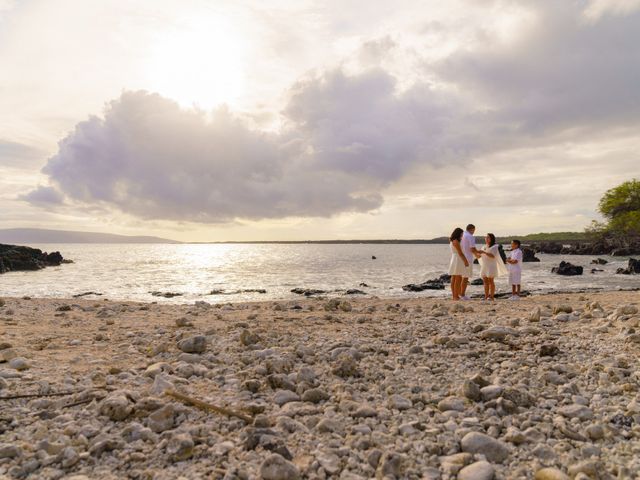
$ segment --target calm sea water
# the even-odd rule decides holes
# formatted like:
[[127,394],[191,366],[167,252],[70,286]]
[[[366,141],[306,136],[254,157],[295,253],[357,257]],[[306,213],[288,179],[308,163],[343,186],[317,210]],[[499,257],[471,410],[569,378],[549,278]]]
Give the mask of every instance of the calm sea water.
[[[58,250],[66,257],[76,262],[33,272],[11,272],[0,276],[0,296],[68,297],[91,290],[105,295],[101,298],[182,303],[200,300],[216,302],[299,298],[290,292],[293,287],[313,288],[331,291],[336,295],[347,289],[356,288],[381,297],[417,296],[445,296],[449,291],[403,292],[402,286],[409,283],[418,283],[447,272],[450,255],[448,245],[327,245],[305,244],[286,245],[214,244],[149,245],[129,244],[72,244],[56,245],[34,245],[48,252]],[[592,256],[541,255],[541,263],[524,263],[523,288],[539,292],[593,288],[611,289],[640,287],[640,276],[615,275],[615,269],[627,265],[628,257],[606,257],[609,263],[601,268],[606,271],[590,274]],[[585,275],[577,277],[563,277],[550,273],[551,267],[558,264],[562,259],[585,267]],[[184,295],[168,299],[151,296],[152,291],[176,292]],[[499,278],[496,282],[499,291],[508,291],[507,278]],[[239,292],[247,289],[265,289],[267,293]],[[482,286],[471,287],[471,293],[481,293]],[[226,294],[209,294],[214,290],[224,290]]]

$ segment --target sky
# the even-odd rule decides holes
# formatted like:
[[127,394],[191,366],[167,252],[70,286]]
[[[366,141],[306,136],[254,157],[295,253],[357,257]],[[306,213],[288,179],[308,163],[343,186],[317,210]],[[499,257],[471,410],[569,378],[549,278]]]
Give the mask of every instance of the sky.
[[640,173],[640,0],[395,0],[295,0],[103,0],[0,0],[0,228],[29,227],[159,236],[185,241],[427,238],[447,235],[457,226],[475,223],[479,233],[510,235],[549,231],[580,231],[597,218],[597,202],[606,190]]

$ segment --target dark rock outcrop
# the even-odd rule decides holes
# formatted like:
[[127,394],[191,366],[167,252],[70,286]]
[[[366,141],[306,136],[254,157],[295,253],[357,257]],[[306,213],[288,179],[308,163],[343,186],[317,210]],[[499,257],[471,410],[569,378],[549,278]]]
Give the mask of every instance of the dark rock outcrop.
[[445,288],[445,285],[451,281],[451,276],[447,274],[444,274],[439,277],[435,279],[428,280],[422,283],[418,284],[409,284],[402,287],[403,291],[418,292],[425,290],[441,290]]
[[542,242],[532,245],[536,252],[551,254],[578,255],[602,255],[623,256],[640,254],[640,238],[632,237],[627,238],[601,238],[591,242],[582,242],[565,245],[559,242]]
[[523,262],[540,262],[540,259],[535,256],[536,251],[535,253],[534,249],[528,247],[524,247],[522,248],[523,256]]
[[574,265],[568,262],[561,261],[558,267],[553,267],[551,271],[553,273],[566,276],[574,276],[583,274],[583,267],[581,266]]
[[618,274],[624,274],[628,275],[633,274],[640,274],[640,259],[636,259],[630,258],[628,262],[628,265],[626,269],[622,268],[618,268],[616,272]]
[[347,291],[346,289],[345,295],[366,295],[366,292],[363,291],[358,289],[348,289]]
[[23,246],[10,245],[0,244],[0,274],[11,271],[22,271],[26,270],[33,271],[41,269],[50,266],[59,266],[64,260],[62,256],[59,252],[46,253],[39,249]]
[[327,293],[326,291],[318,289],[306,289],[298,287],[291,290],[291,293],[307,296],[307,297],[315,295],[321,295]]
[[592,264],[603,265],[607,264],[609,262],[605,259],[601,258],[596,258],[598,259],[593,259],[591,262]]

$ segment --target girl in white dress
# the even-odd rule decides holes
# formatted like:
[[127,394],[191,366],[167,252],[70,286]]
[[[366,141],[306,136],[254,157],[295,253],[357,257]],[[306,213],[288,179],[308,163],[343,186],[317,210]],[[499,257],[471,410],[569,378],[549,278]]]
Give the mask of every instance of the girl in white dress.
[[485,238],[486,245],[480,250],[481,256],[479,262],[481,266],[480,274],[483,280],[485,295],[485,300],[489,300],[494,301],[495,291],[495,284],[494,279],[499,276],[508,274],[508,271],[499,253],[499,247],[496,243],[495,235],[489,232]]
[[462,279],[469,265],[469,263],[462,250],[461,243],[463,232],[462,228],[456,228],[450,236],[451,259],[448,273],[451,275],[451,288],[453,300],[460,300],[460,297],[462,289]]

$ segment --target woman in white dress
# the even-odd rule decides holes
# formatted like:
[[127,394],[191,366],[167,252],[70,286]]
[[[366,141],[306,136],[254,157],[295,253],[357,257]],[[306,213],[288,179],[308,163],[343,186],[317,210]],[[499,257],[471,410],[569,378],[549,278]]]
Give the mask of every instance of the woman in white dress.
[[469,263],[462,250],[461,243],[463,232],[462,228],[456,228],[450,236],[451,259],[448,273],[451,275],[451,290],[453,300],[460,300],[460,297],[462,289],[462,279],[469,265]]
[[499,253],[499,247],[496,243],[495,235],[489,232],[485,238],[485,244],[480,251],[481,255],[479,262],[481,266],[480,274],[483,280],[485,295],[485,300],[495,301],[495,278],[502,275],[507,275],[508,271]]

